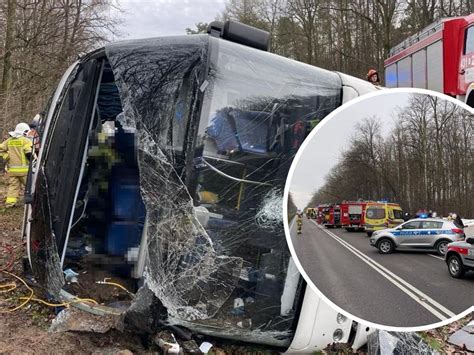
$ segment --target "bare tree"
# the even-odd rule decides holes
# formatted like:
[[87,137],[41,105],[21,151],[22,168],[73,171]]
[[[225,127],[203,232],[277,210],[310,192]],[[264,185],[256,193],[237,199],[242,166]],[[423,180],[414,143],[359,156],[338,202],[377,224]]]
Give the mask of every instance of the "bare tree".
[[366,119],[358,124],[349,149],[342,154],[340,161],[327,176],[324,186],[314,194],[311,202],[313,206],[317,204],[359,198],[376,200],[386,198],[400,203],[405,210],[413,212],[421,208],[431,209],[445,214],[454,210],[463,216],[472,217],[474,213],[474,202],[472,198],[474,191],[474,117],[452,102],[428,95],[412,94],[408,104],[397,111],[395,126],[389,134],[383,139],[380,132],[380,119],[375,117]]
[[352,0],[231,0],[228,4],[222,18],[231,18],[267,30],[272,34],[271,51],[292,58],[332,70],[339,70],[363,78],[370,67],[374,67],[383,74],[383,63],[392,47],[419,30],[442,17],[466,15],[472,12],[472,0]]
[[[42,109],[51,93],[59,78],[67,67],[81,55],[104,44],[113,33],[117,21],[109,16],[112,5],[111,0],[60,0],[56,1],[36,0],[9,0],[5,6],[0,6],[0,37],[3,41],[3,46],[0,55],[0,70],[2,74],[0,92],[0,113],[3,130],[19,121],[27,121]],[[2,38],[1,32],[5,34]]]

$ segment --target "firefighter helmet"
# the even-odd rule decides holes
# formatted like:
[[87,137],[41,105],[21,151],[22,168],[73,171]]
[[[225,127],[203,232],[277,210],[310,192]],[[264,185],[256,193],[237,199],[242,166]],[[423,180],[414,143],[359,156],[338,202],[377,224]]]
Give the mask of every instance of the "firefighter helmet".
[[369,70],[367,74],[367,80],[371,80],[370,79],[373,75],[377,75],[378,77],[378,73],[377,70],[376,70],[372,68],[372,69]]
[[29,125],[23,122],[22,122],[18,124],[17,124],[14,131],[10,131],[9,134],[14,137],[20,137],[26,134],[30,129]]

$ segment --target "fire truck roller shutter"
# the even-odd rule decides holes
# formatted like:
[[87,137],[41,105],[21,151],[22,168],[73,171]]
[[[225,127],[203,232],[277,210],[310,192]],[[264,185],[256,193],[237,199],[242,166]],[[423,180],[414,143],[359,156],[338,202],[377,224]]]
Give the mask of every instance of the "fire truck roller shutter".
[[427,47],[427,59],[428,63],[427,70],[427,88],[435,91],[444,92],[443,67],[443,50],[442,41],[438,41]]
[[426,89],[427,85],[427,76],[426,78],[427,62],[426,49],[423,48],[413,54],[412,60],[413,76],[413,87]]

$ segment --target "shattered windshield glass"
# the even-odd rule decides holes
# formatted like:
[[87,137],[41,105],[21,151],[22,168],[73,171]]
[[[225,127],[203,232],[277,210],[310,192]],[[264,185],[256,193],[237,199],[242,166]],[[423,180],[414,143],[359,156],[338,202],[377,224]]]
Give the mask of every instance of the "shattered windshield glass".
[[[205,96],[199,133],[206,141],[204,154],[214,156],[228,156],[237,152],[257,153],[269,156],[289,148],[294,149],[298,147],[307,132],[336,107],[340,104],[340,91],[341,85],[337,75],[307,65],[270,54],[262,55],[261,51],[237,45],[231,42],[211,38],[211,69],[205,85],[211,84]],[[285,134],[293,141],[285,145]]]
[[[185,101],[188,108],[188,117],[181,111],[183,90],[193,92],[197,86],[202,75],[207,51],[206,37],[193,37],[178,44],[171,38],[143,41],[142,45],[136,42],[126,42],[108,48],[108,57],[113,68],[123,105],[123,127],[136,132],[142,197],[147,210],[147,246],[149,256],[145,276],[148,286],[162,302],[170,315],[189,320],[204,319],[214,316],[235,287],[242,262],[239,257],[219,255],[214,248],[212,241],[198,220],[189,192],[183,182],[185,171],[177,161],[177,155],[187,154],[183,150],[185,139],[176,139],[180,130],[173,134],[173,129],[183,125],[187,130],[192,129],[189,117],[197,110],[196,95],[187,95],[192,98]],[[181,120],[180,124],[175,124],[175,120]]]
[[145,271],[146,285],[167,309],[167,322],[184,326],[203,333],[259,343],[282,346],[289,345],[294,331],[302,282],[290,256],[284,236],[282,213],[283,188],[293,156],[309,131],[328,113],[341,104],[341,84],[338,75],[267,53],[207,36],[185,36],[116,43],[106,47],[107,56],[113,70],[123,107],[122,127],[135,133],[137,139],[141,194],[146,207],[146,243],[148,256]]

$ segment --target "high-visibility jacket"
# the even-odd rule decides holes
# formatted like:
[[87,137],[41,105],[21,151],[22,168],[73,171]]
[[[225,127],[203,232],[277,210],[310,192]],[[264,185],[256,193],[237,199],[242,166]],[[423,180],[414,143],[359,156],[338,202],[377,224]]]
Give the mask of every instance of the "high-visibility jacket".
[[25,154],[31,154],[32,150],[32,144],[31,140],[25,137],[13,138],[15,137],[11,137],[0,144],[0,153],[3,153],[3,158],[7,160],[7,170],[10,176],[26,176],[28,172],[29,166],[28,160]]

